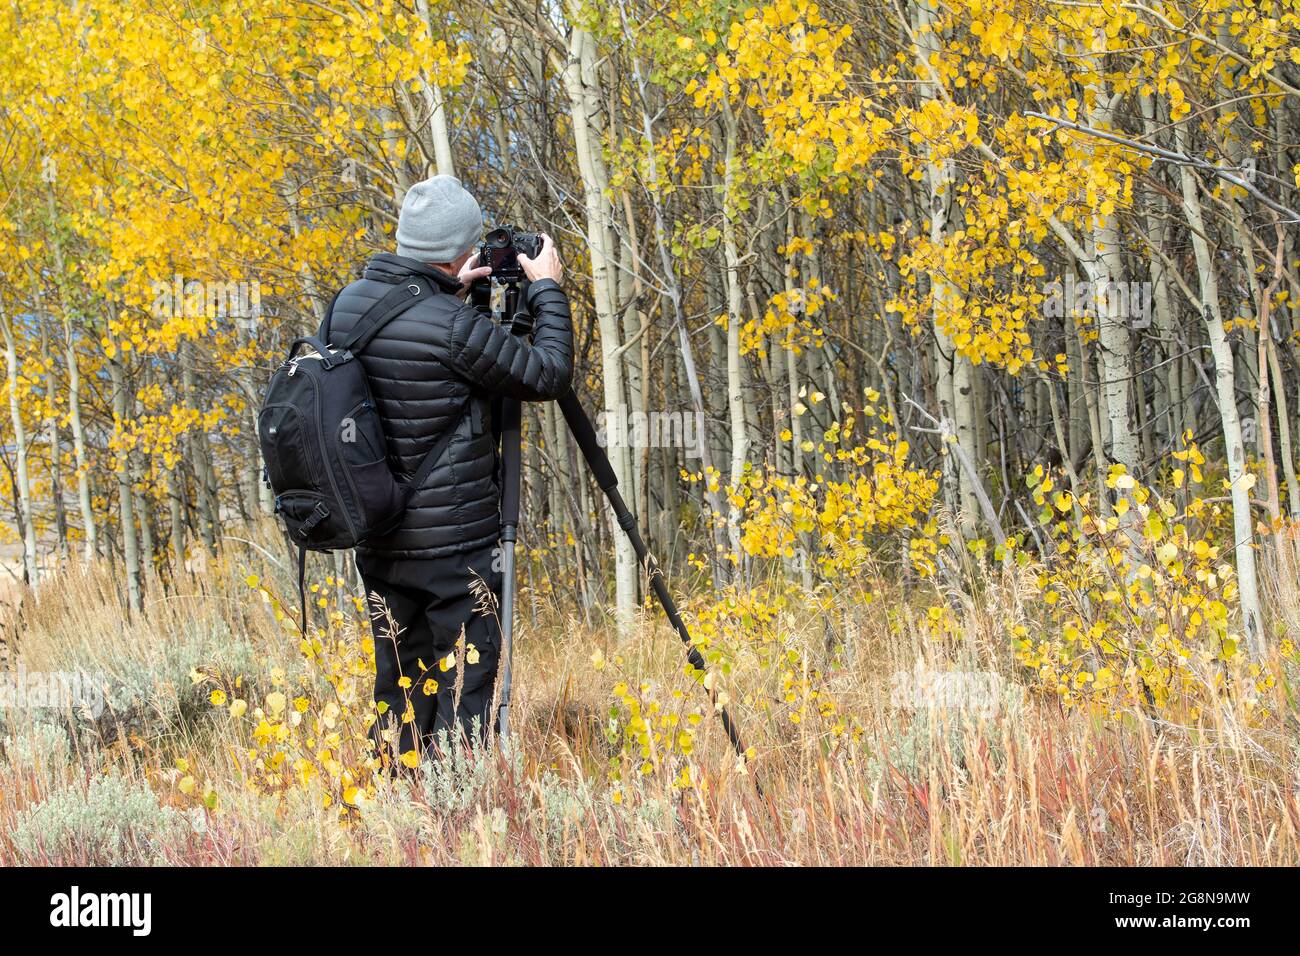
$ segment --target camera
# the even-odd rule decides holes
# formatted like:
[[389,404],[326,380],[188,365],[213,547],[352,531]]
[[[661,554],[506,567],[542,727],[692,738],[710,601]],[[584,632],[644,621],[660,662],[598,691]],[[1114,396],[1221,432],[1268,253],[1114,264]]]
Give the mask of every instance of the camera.
[[478,250],[478,264],[492,266],[492,279],[504,283],[518,283],[526,278],[518,259],[519,253],[531,258],[538,256],[542,246],[541,237],[537,234],[516,231],[512,226],[501,226],[488,232]]

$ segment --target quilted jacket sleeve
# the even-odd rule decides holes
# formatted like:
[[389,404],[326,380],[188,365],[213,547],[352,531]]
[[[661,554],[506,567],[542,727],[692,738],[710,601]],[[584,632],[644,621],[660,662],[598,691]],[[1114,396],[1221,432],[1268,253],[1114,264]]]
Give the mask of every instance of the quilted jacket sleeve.
[[453,321],[450,345],[452,367],[473,384],[488,391],[530,401],[552,400],[563,396],[570,386],[573,362],[573,340],[570,309],[567,296],[553,280],[545,279],[530,284],[527,298],[534,320],[532,342],[511,332],[467,304],[457,310]]

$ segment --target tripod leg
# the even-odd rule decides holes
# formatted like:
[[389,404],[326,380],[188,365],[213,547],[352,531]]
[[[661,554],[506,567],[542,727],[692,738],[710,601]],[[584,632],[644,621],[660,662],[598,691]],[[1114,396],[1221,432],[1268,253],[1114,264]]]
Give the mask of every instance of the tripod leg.
[[[570,390],[558,403],[568,426],[598,484],[608,499],[620,527],[629,538],[639,561],[647,574],[651,587],[670,622],[685,645],[687,661],[700,672],[707,671],[707,664],[694,645],[688,629],[668,589],[662,572],[641,536],[634,517],[618,491],[616,476],[606,454],[600,445],[592,422],[575,394]],[[747,751],[725,706],[718,706],[715,689],[706,688],[717,709],[732,746],[742,759],[747,759]]]
[[521,455],[521,403],[515,399],[505,399],[502,404],[501,454],[502,508],[501,540],[502,550],[502,587],[499,610],[502,640],[499,671],[500,691],[498,708],[497,733],[503,740],[509,734],[509,708],[511,700],[513,627],[516,586],[515,549],[520,512]]

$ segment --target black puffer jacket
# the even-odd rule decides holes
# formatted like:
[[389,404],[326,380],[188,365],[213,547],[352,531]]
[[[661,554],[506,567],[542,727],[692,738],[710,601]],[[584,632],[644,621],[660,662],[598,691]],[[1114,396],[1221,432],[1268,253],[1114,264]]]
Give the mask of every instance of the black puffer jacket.
[[455,426],[457,431],[422,487],[414,492],[400,528],[358,549],[388,558],[433,558],[482,547],[496,540],[499,530],[499,492],[495,475],[496,455],[491,416],[492,395],[506,395],[532,401],[559,398],[569,389],[573,357],[571,318],[567,296],[552,279],[529,284],[526,298],[535,321],[532,344],[484,316],[453,294],[460,286],[455,279],[416,260],[385,253],[371,258],[361,278],[340,293],[320,338],[332,346],[340,343],[365,311],[397,282],[421,274],[442,291],[390,321],[360,354],[385,431],[390,463],[397,474],[410,476],[446,429]]

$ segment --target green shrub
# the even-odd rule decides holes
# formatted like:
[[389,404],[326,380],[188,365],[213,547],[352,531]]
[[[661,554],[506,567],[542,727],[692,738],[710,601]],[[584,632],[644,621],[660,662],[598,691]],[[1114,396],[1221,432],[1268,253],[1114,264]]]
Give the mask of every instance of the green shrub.
[[142,864],[155,865],[167,862],[166,851],[187,841],[193,831],[183,813],[161,805],[154,793],[145,785],[114,774],[93,778],[86,787],[78,785],[58,789],[45,800],[22,813],[10,839],[24,862],[63,865],[109,865]]
[[61,725],[45,722],[32,722],[28,727],[11,729],[3,743],[4,752],[11,766],[20,772],[29,772],[47,776],[51,771],[68,766],[72,757],[72,746],[66,730]]

